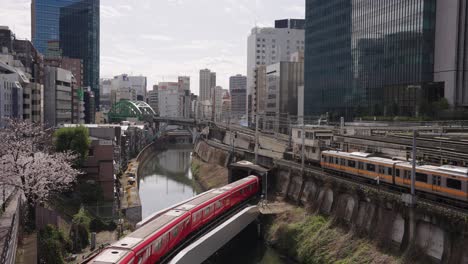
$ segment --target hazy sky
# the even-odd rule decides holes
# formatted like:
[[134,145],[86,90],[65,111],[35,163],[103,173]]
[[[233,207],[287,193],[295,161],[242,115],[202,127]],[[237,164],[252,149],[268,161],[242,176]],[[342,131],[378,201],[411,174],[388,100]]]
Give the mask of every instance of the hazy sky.
[[[246,73],[247,38],[252,27],[257,26],[273,26],[274,19],[291,18],[304,18],[305,0],[131,0],[101,0],[101,77],[111,77],[123,73],[148,76],[148,90],[158,81],[176,81],[179,75],[191,76],[191,89],[198,94],[198,75],[200,69],[207,68],[217,72],[218,84],[227,89],[229,84],[229,76]],[[20,39],[30,39],[30,0],[0,0],[0,25],[8,25]]]

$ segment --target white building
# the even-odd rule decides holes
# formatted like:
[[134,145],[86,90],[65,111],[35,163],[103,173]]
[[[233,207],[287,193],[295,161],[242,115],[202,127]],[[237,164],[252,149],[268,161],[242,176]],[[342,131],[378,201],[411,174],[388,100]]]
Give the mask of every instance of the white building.
[[100,79],[100,108],[104,110],[110,110],[111,106],[112,108],[111,100],[112,80],[113,79]]
[[23,88],[21,83],[26,84],[30,82],[21,71],[10,66],[0,60],[0,127],[4,127],[6,118],[16,118],[23,119]]
[[181,117],[180,106],[180,97],[181,95],[179,91],[179,83],[175,82],[162,82],[158,84],[159,114],[162,117]]
[[[296,52],[300,51],[304,51],[304,46],[305,34],[304,25],[305,21],[303,20],[287,19],[289,20],[276,20],[274,28],[261,28],[257,27],[252,29],[251,33],[248,38],[247,57],[247,99],[254,89],[255,81],[255,73],[256,67],[263,65],[269,65],[284,61],[289,61],[291,55]],[[248,108],[246,112],[250,113],[251,112]]]
[[111,95],[113,91],[127,91],[134,90],[136,95],[135,100],[142,101],[146,102],[147,94],[147,78],[143,76],[130,76],[126,74],[122,74],[114,77],[113,79],[101,79],[101,90],[102,88],[101,96],[104,95],[105,99],[100,102],[105,104],[107,103],[106,99],[106,95]]
[[47,126],[55,127],[55,126],[72,123],[72,94],[73,86],[75,83],[75,78],[71,72],[60,68],[46,66],[44,70],[45,81],[44,84],[44,121]]

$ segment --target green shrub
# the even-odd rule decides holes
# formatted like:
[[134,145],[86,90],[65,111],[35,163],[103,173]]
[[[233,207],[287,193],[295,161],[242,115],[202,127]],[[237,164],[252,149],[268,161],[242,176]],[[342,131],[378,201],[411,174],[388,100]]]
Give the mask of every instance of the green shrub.
[[82,182],[78,184],[77,188],[83,204],[93,204],[99,201],[103,201],[103,192],[102,188],[99,184],[95,183],[92,183]]
[[116,223],[113,221],[108,221],[106,222],[98,218],[97,219],[93,219],[90,224],[90,231],[93,232],[112,231],[114,231],[117,227]]
[[39,231],[38,243],[39,259],[39,263],[56,264],[60,264],[65,263],[64,258],[64,254],[71,249],[71,244],[69,240],[65,237],[64,233],[54,226],[48,225],[43,229]]
[[56,151],[61,152],[70,151],[77,155],[77,166],[82,166],[84,162],[87,158],[89,151],[90,144],[91,142],[89,138],[89,132],[87,128],[83,126],[68,128],[61,128],[57,130],[54,134],[54,139]]
[[89,229],[91,218],[87,214],[83,207],[79,212],[73,217],[72,224],[70,231],[70,237],[73,246],[72,249],[74,253],[80,252],[89,245]]

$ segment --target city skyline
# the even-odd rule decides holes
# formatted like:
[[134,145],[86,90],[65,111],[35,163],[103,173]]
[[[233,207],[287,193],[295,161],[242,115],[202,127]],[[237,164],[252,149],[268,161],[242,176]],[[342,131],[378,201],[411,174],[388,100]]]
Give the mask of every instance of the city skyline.
[[[231,0],[214,1],[206,0],[199,1],[169,0],[155,2],[148,0],[141,0],[139,6],[133,6],[122,0],[101,0],[101,78],[109,78],[124,73],[132,75],[143,75],[148,77],[148,89],[151,90],[152,85],[165,81],[177,81],[177,76],[184,75],[190,76],[194,93],[199,94],[199,69],[209,68],[217,73],[219,86],[229,88],[229,77],[238,74],[245,75],[247,70],[246,62],[247,56],[247,38],[250,31],[255,25],[273,27],[275,19],[292,18],[305,18],[305,3],[301,0],[286,1],[282,0],[267,1],[263,0],[250,1],[246,0],[237,1]],[[15,1],[1,0],[0,25],[8,25],[19,39],[31,39],[30,0],[21,0]]]

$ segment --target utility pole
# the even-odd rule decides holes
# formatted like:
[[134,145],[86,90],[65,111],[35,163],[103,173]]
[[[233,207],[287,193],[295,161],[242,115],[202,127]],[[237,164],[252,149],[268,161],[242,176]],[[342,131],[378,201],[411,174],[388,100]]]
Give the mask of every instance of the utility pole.
[[302,126],[302,130],[301,135],[302,139],[301,146],[301,169],[302,173],[304,173],[305,165],[305,124],[303,121]]
[[255,115],[256,122],[255,127],[255,164],[258,164],[258,154],[259,136],[259,119],[260,121],[259,115],[257,112]]
[[288,129],[289,139],[289,143],[288,145],[289,149],[292,149],[292,124],[291,119],[289,113],[288,114]]
[[414,199],[415,193],[415,185],[416,167],[416,140],[417,132],[415,129],[413,132],[413,140],[412,145],[413,143],[412,150],[412,162],[411,181],[411,194],[413,197]]

